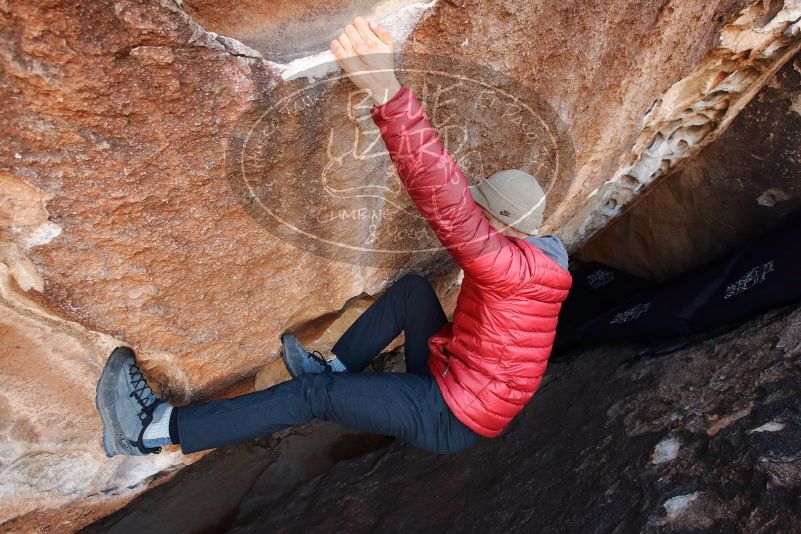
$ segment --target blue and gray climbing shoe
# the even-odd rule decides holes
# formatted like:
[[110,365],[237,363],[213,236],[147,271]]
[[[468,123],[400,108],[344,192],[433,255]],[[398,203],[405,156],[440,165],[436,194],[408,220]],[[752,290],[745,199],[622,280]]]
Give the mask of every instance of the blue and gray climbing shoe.
[[282,353],[284,362],[292,377],[295,378],[303,374],[329,372],[333,371],[331,366],[319,351],[308,352],[294,335],[290,333],[283,333],[281,339],[283,348]]
[[154,410],[161,402],[155,395],[147,383],[131,349],[124,347],[118,347],[111,354],[103,369],[96,391],[96,403],[104,428],[103,442],[107,456],[112,457],[117,454],[137,456],[160,452],[160,447],[144,447],[142,437],[145,430],[152,420]]

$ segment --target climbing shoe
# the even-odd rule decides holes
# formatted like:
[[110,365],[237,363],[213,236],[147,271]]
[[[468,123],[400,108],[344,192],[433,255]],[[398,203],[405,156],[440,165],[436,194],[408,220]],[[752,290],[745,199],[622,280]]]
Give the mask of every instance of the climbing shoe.
[[161,402],[155,395],[147,383],[131,349],[126,347],[118,347],[111,354],[104,367],[96,389],[96,403],[104,428],[103,442],[106,455],[112,457],[118,454],[133,456],[138,456],[160,452],[160,447],[144,447],[142,437],[147,426],[152,422],[155,409]]
[[295,378],[303,374],[328,372],[332,372],[332,367],[318,350],[310,352],[305,349],[294,335],[290,333],[284,333],[281,338],[283,348],[282,353],[284,362],[292,377]]

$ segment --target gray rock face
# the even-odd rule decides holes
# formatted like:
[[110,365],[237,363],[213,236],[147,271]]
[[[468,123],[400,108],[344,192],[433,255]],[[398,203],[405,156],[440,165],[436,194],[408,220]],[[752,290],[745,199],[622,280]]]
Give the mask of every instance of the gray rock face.
[[181,6],[208,30],[237,40],[260,52],[265,59],[277,62],[286,62],[328,49],[328,45],[355,16],[363,16],[371,20],[390,22],[387,16],[413,4],[422,4],[411,0],[336,0],[332,1],[306,0],[274,0],[267,2],[260,0],[184,0]]
[[547,384],[502,437],[450,458],[431,455],[400,445],[340,464],[257,516],[240,518],[236,532],[293,531],[412,532],[594,532],[675,531],[707,529],[724,532],[797,532],[801,525],[798,497],[801,485],[801,377],[801,308],[786,315],[770,314],[718,337],[656,349],[604,347],[579,355],[569,362],[552,366]]

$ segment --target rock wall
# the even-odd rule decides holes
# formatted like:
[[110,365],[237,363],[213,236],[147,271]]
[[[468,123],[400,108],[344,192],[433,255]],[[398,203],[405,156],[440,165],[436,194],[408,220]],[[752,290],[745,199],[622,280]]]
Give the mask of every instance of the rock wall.
[[801,207],[801,103],[801,55],[795,55],[734,121],[729,129],[715,142],[644,194],[625,214],[610,224],[578,251],[578,256],[587,261],[599,261],[651,279],[663,280],[713,260],[735,249],[739,244],[760,234],[786,214]]
[[619,165],[602,185],[591,192],[583,206],[577,209],[559,229],[575,245],[579,245],[613,219],[651,184],[672,172],[682,163],[718,138],[767,81],[773,77],[779,68],[799,51],[801,3],[797,2],[765,2],[747,7],[730,20],[722,29],[716,46],[699,63],[692,72],[671,87],[653,103],[644,116],[633,145],[618,163]]
[[[330,0],[323,3],[311,0],[275,0],[268,3],[257,0],[184,0],[180,5],[207,30],[233,38],[258,51],[266,60],[277,63],[287,63],[327,49],[329,44],[354,17],[360,15],[372,20],[382,20],[389,25],[390,21],[398,12],[412,10],[417,13],[427,8],[427,4],[413,0]],[[414,24],[418,17],[412,14],[409,23]],[[398,28],[392,25],[393,32]]]
[[[268,57],[269,42],[243,42],[209,31],[196,21],[215,24],[216,31],[241,26],[215,18],[229,3],[158,0],[0,0],[0,131],[4,132],[0,152],[2,355],[0,522],[10,529],[51,526],[54,530],[72,529],[132,497],[160,473],[189,460],[171,454],[140,460],[103,459],[91,397],[103,360],[113,345],[127,343],[139,353],[151,382],[178,403],[250,390],[257,371],[276,362],[280,332],[306,326],[363,294],[375,295],[403,273],[415,270],[434,279],[443,296],[458,289],[458,272],[411,208],[366,117],[365,101],[331,70],[317,47],[328,30],[325,10],[311,10],[312,40],[298,30],[285,39],[298,42],[287,54]],[[518,167],[536,171],[548,186],[547,226],[575,247],[610,217],[608,194],[623,183],[633,192],[614,201],[621,206],[641,189],[628,178],[655,136],[694,131],[686,150],[659,153],[676,162],[716,136],[798,46],[798,1],[748,3],[744,0],[683,2],[607,0],[579,7],[553,1],[382,3],[403,49],[401,77],[421,94],[435,124],[474,183],[498,168]],[[243,13],[250,36],[276,29],[275,19]],[[479,87],[493,87],[491,103],[481,102]],[[452,72],[471,76],[474,83],[453,83]],[[300,71],[311,64],[320,67],[307,77]]]

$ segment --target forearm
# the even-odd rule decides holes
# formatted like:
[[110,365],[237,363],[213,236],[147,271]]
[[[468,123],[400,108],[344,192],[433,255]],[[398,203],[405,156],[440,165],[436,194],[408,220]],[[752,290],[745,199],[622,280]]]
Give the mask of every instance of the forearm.
[[401,85],[395,77],[394,73],[392,73],[392,77],[385,82],[380,82],[368,88],[372,99],[375,105],[380,106],[392,99],[401,89]]

